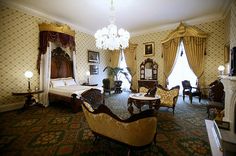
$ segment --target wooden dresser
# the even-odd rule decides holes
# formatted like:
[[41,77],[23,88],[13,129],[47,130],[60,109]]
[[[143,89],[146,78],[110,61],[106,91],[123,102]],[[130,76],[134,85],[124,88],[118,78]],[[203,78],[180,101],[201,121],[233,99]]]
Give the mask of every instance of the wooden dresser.
[[139,88],[142,87],[151,88],[158,84],[158,81],[156,80],[138,80],[138,91],[139,93]]

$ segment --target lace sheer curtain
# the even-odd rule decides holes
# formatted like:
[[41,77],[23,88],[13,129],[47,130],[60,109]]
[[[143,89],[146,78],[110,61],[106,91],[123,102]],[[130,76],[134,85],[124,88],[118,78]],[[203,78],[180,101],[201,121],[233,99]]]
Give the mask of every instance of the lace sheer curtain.
[[48,97],[49,90],[49,86],[51,73],[51,58],[52,44],[53,43],[49,42],[49,46],[48,46],[46,51],[47,51],[46,53],[41,55],[40,66],[40,89],[45,91],[40,95],[40,101],[46,108],[49,104]]

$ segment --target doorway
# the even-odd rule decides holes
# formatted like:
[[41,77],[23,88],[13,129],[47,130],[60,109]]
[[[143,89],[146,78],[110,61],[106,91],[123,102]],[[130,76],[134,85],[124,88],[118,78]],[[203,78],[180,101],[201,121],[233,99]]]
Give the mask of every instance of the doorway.
[[190,68],[189,63],[188,65],[187,57],[185,51],[183,42],[181,41],[178,49],[177,52],[175,65],[168,79],[169,85],[168,83],[168,88],[171,88],[177,85],[181,86],[180,87],[180,95],[182,95],[182,89],[183,91],[182,85],[182,81],[185,80],[189,80],[192,86],[194,87],[196,86],[197,78],[196,76]]

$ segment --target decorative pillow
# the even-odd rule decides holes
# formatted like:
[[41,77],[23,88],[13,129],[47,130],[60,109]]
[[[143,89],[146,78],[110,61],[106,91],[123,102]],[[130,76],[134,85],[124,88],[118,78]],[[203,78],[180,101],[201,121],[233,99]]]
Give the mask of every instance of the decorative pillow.
[[70,86],[77,85],[74,79],[68,79],[64,80],[66,86]]
[[55,81],[51,80],[52,87],[56,88],[54,87],[60,87],[65,86],[65,84],[63,80],[53,80]]

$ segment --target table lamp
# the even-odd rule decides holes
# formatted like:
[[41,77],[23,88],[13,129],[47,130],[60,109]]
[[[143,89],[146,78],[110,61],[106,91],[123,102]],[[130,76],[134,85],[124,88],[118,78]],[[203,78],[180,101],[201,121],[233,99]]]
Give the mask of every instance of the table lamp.
[[89,84],[89,80],[90,72],[88,71],[86,72],[87,80],[88,85]]
[[225,67],[222,65],[221,64],[218,68],[219,74],[222,75],[224,74]]
[[26,78],[28,78],[28,91],[30,92],[31,91],[30,86],[30,80],[33,76],[33,73],[30,71],[26,71],[24,75],[25,75]]

